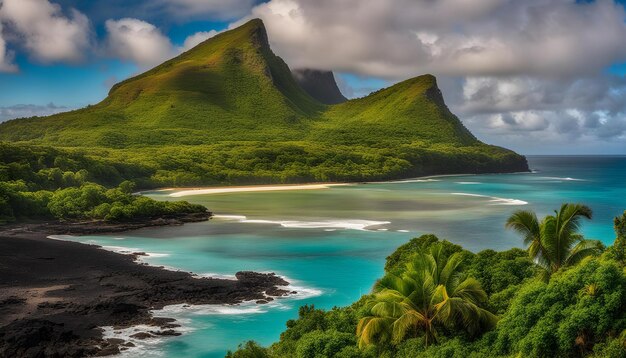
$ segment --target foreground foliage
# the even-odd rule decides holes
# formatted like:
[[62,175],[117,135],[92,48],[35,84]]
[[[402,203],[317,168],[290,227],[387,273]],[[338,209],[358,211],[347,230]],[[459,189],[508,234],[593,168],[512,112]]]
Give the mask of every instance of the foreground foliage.
[[[462,326],[441,325],[438,330],[437,341],[434,345],[426,330],[411,330],[411,335],[400,335],[394,340],[393,322],[381,325],[379,332],[387,332],[388,339],[377,339],[359,349],[358,325],[372,318],[371,303],[389,302],[378,294],[384,290],[375,289],[375,294],[364,296],[352,306],[325,311],[306,306],[301,308],[298,319],[287,322],[287,330],[281,334],[280,341],[265,349],[252,341],[240,346],[239,350],[229,353],[228,357],[296,357],[300,358],[337,357],[399,357],[403,358],[424,357],[577,357],[581,356],[618,358],[626,356],[626,270],[623,259],[626,255],[625,214],[615,219],[616,242],[603,253],[596,251],[568,265],[563,265],[546,278],[544,264],[535,264],[528,251],[517,249],[500,252],[487,250],[474,254],[446,241],[439,241],[434,235],[423,235],[398,248],[388,259],[385,267],[386,277],[411,276],[411,261],[432,255],[433,250],[443,257],[459,260],[458,271],[476,279],[483,287],[486,295],[485,309],[498,314],[499,320],[493,329],[480,335],[472,334]],[[405,283],[395,279],[393,286],[405,291]],[[390,303],[407,302],[394,293]],[[385,286],[387,278],[382,278],[375,287]],[[576,212],[574,206],[560,212]],[[397,317],[389,314],[386,306],[383,316]],[[400,307],[397,312],[409,312]]]
[[384,277],[376,284],[372,301],[368,304],[370,315],[361,319],[357,327],[360,347],[375,343],[400,343],[408,337],[424,337],[424,344],[436,343],[441,330],[462,330],[474,336],[482,331],[493,327],[498,319],[491,313],[483,308],[487,300],[487,295],[476,279],[464,275],[460,270],[462,258],[459,252],[446,256],[442,244],[432,245],[429,252],[420,252],[408,263],[401,276],[390,273]]
[[563,267],[575,265],[586,257],[600,252],[603,247],[599,241],[587,240],[579,233],[582,218],[592,219],[592,212],[589,207],[579,204],[563,204],[559,210],[555,211],[555,215],[548,215],[540,223],[534,212],[521,210],[516,212],[507,220],[506,227],[513,229],[523,236],[524,242],[528,247],[529,254],[545,271],[549,275]]

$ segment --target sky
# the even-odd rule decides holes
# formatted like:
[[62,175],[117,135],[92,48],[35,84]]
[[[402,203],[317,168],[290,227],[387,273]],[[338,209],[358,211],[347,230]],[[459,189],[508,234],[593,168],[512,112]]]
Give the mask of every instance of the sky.
[[77,108],[102,101],[113,84],[144,71],[190,48],[222,31],[235,27],[252,18],[261,18],[265,23],[273,50],[293,68],[310,68],[333,71],[342,92],[349,98],[360,97],[408,78],[427,73],[435,75],[449,107],[478,138],[488,143],[507,147],[525,154],[626,154],[626,0],[435,0],[54,0],[0,0],[0,120],[49,114]]

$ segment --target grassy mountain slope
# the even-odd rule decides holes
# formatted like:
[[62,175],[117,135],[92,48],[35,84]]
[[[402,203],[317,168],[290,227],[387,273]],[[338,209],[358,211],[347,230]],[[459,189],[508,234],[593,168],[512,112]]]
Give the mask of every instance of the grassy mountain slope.
[[486,145],[477,140],[446,107],[434,77],[427,75],[405,81],[362,98],[330,106],[321,103],[305,92],[294,79],[288,66],[271,51],[264,26],[260,20],[252,20],[239,28],[217,35],[187,52],[144,73],[115,85],[105,100],[87,108],[43,118],[18,119],[0,124],[0,139],[24,144],[62,147],[67,151],[79,151],[88,157],[101,158],[146,168],[147,173],[136,179],[144,186],[354,180],[380,180],[428,174],[499,172],[528,170],[525,158],[505,149]]
[[301,90],[291,76],[288,66],[270,51],[264,27],[259,20],[254,20],[234,31],[225,32],[197,47],[145,73],[115,85],[106,99],[97,105],[43,119],[32,119],[9,122],[3,128],[3,139],[27,140],[64,146],[89,146],[118,147],[156,145],[165,143],[196,144],[209,143],[232,137],[238,140],[263,140],[268,136],[278,139],[292,137],[303,128],[303,121],[324,107]]
[[424,75],[397,84],[374,93],[366,97],[350,101],[332,107],[322,115],[325,120],[316,124],[318,129],[315,134],[318,139],[345,144],[357,144],[381,147],[396,144],[421,144],[425,146],[433,146],[439,144],[451,144],[463,146],[476,145],[480,143],[446,107],[434,76]]

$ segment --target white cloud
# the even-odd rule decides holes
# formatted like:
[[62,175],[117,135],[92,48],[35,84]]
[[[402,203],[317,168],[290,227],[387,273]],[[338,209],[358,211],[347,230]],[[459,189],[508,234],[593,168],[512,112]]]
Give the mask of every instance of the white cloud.
[[272,0],[254,8],[251,15],[265,20],[272,46],[294,67],[316,67],[390,78],[401,79],[423,73],[434,73],[438,75],[531,75],[566,76],[583,73],[596,73],[615,61],[626,60],[626,28],[624,7],[609,0],[602,0],[584,4],[573,1],[551,0],[510,1],[504,0],[400,0],[380,1],[346,0],[340,1]]
[[127,18],[117,20],[107,20],[105,24],[108,33],[107,44],[107,48],[109,55],[134,62],[141,66],[152,66],[164,61],[173,55],[172,45],[168,37],[164,36],[158,28],[151,24],[137,19]]
[[66,16],[59,5],[51,3],[47,0],[3,0],[0,9],[0,20],[4,22],[8,29],[12,31],[21,45],[36,59],[43,62],[57,62],[61,61],[76,62],[84,59],[86,50],[90,47],[90,27],[88,18],[77,10],[69,9],[70,16]]
[[206,32],[197,32],[187,37],[181,47],[174,46],[168,37],[163,34],[160,29],[152,24],[138,19],[130,18],[125,18],[118,20],[107,20],[105,25],[108,32],[106,50],[108,56],[116,57],[125,60],[131,61],[142,67],[148,67],[157,65],[177,55],[194,47],[209,38],[215,36],[218,32],[214,30]]
[[0,73],[5,72],[15,72],[18,70],[17,66],[12,63],[13,59],[13,53],[8,50],[6,46],[6,42],[3,37],[2,30],[3,28],[0,22]]
[[502,131],[500,130],[509,131],[513,130],[516,131],[539,131],[548,128],[549,124],[547,120],[542,114],[532,111],[526,111],[522,112],[514,112],[491,115],[487,124],[489,127],[497,131]]
[[[459,81],[443,81],[445,85],[444,94],[452,93],[449,103],[451,107],[479,137],[489,142],[537,153],[543,149],[553,151],[569,147],[574,143],[587,143],[585,147],[576,148],[600,153],[606,150],[613,153],[626,152],[626,78],[607,75],[601,75],[566,79],[541,79],[529,77],[492,77],[466,78]],[[553,147],[545,147],[549,142]]]
[[189,36],[186,38],[182,47],[182,51],[186,51],[194,47],[208,39],[213,37],[218,34],[218,32],[214,30],[210,30],[212,31],[204,32],[198,32]]
[[467,114],[506,111],[529,110],[563,110],[571,108],[587,111],[604,110],[614,113],[626,110],[626,78],[602,74],[595,76],[579,76],[571,78],[551,79],[524,76],[506,77],[471,77],[464,80],[462,85],[463,103],[458,109]]

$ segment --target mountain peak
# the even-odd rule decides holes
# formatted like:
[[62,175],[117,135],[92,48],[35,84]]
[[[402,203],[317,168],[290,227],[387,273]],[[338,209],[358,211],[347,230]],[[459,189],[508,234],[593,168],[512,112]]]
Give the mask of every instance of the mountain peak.
[[256,46],[260,48],[269,48],[269,41],[266,29],[262,19],[256,18],[247,22],[240,27],[230,31],[244,31],[248,33],[249,37]]
[[[288,106],[287,112],[293,111],[295,115],[309,114],[322,108],[322,104],[316,101],[297,85],[288,66],[271,51],[264,23],[259,19],[253,19],[238,27],[221,33],[205,41],[186,52],[144,73],[119,83],[112,87],[108,98],[102,103],[103,107],[113,102],[117,107],[124,108],[157,98],[173,102],[186,102],[203,97],[203,105],[218,104],[219,109],[232,113],[238,111],[243,102],[238,99],[246,96],[257,97],[262,93],[266,100],[274,96],[278,107]],[[179,112],[180,108],[175,104],[164,111],[160,111],[159,116],[168,116],[173,112]],[[253,107],[245,106],[247,119],[259,115]]]

